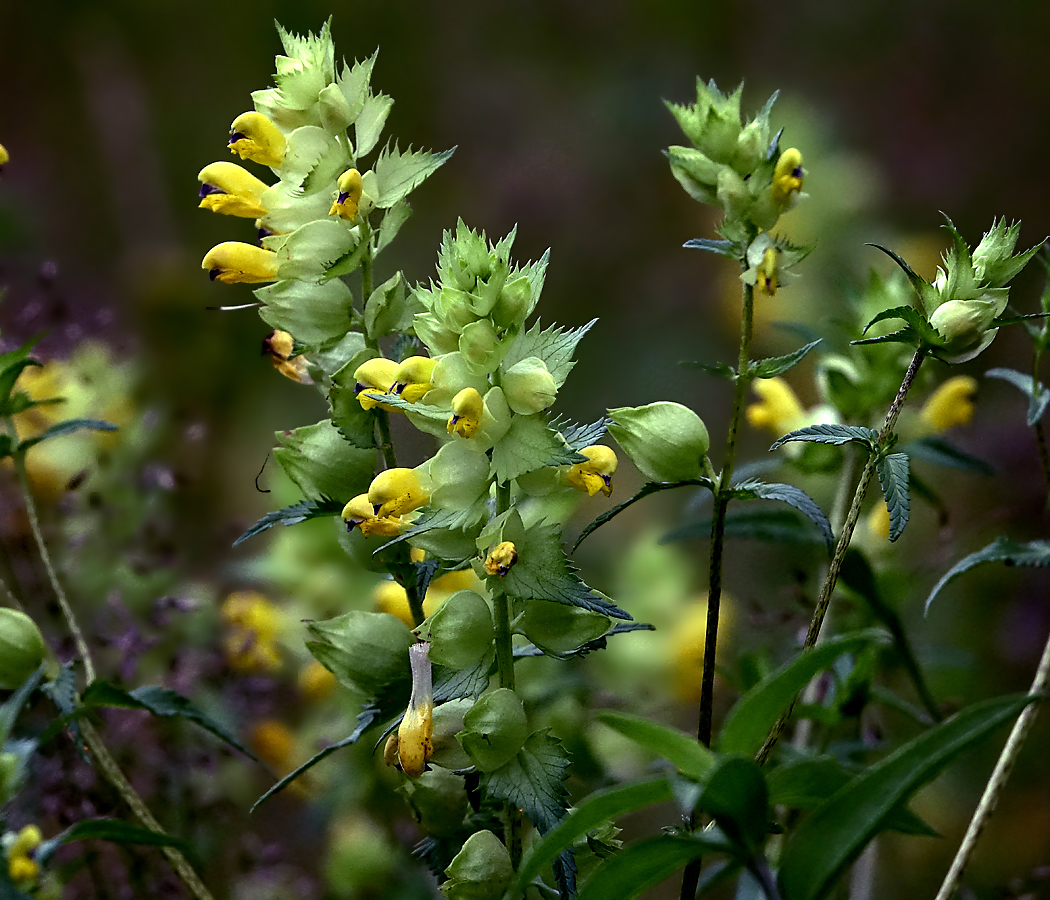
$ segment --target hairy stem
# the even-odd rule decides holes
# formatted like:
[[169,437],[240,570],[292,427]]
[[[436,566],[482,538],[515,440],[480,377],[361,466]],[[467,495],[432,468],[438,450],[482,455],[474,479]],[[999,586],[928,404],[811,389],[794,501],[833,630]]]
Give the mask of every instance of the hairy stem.
[[390,428],[388,411],[376,408],[376,419],[379,435],[379,446],[383,457],[385,468],[389,469],[397,467],[396,452],[393,443]]
[[[828,569],[809,627],[802,651],[810,650],[816,643],[833,594],[844,558],[851,542],[868,486],[875,471],[877,453],[870,453],[859,479]],[[923,348],[918,348],[914,354],[895,398],[891,405],[877,440],[876,447],[883,447],[893,430],[907,394],[913,383],[926,352]],[[764,764],[773,750],[785,728],[795,705],[794,700],[788,710],[781,716],[773,727],[756,757],[759,764]]]

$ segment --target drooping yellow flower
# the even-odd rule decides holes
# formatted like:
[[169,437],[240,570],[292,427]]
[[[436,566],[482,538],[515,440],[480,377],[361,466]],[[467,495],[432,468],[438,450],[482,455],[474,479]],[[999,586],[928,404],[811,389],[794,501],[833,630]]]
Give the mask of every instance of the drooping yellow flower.
[[[438,610],[445,600],[458,590],[475,588],[479,587],[479,580],[471,568],[466,570],[448,573],[433,580],[428,587],[423,603],[423,614],[428,617]],[[410,628],[416,627],[406,590],[403,585],[391,579],[386,579],[377,583],[372,592],[373,608],[378,612],[389,613],[402,621]]]
[[449,434],[454,434],[468,439],[473,437],[479,430],[484,409],[484,403],[482,395],[474,388],[469,387],[462,390],[454,396],[451,407],[452,413],[447,423],[447,430]]
[[783,378],[775,377],[766,379],[756,379],[752,384],[752,388],[760,398],[760,402],[748,406],[745,411],[747,420],[754,428],[765,428],[778,437],[792,430],[805,417],[805,411],[793,390]]
[[415,470],[397,467],[385,470],[377,475],[371,482],[367,496],[369,501],[373,506],[377,517],[401,516],[426,504],[430,500],[429,495],[423,487]]
[[425,771],[427,761],[433,753],[433,705],[432,674],[428,643],[422,642],[413,645],[408,649],[412,676],[412,688],[408,707],[398,729],[397,756],[403,771],[411,778],[418,778]]
[[208,271],[210,278],[228,284],[239,283],[263,283],[277,280],[277,254],[269,250],[250,244],[239,242],[223,242],[212,248],[202,262],[202,268]]
[[32,886],[39,879],[40,870],[39,865],[29,855],[42,843],[42,833],[37,825],[27,825],[21,829],[7,850],[8,874],[17,887],[24,888]]
[[393,537],[398,535],[403,522],[399,516],[377,516],[368,494],[362,494],[355,497],[347,503],[342,511],[342,518],[346,522],[348,532],[357,526],[361,532],[365,537],[375,535],[385,537]]
[[920,417],[925,426],[934,433],[939,434],[953,427],[967,425],[972,421],[974,413],[974,399],[977,389],[977,381],[970,376],[960,375],[948,379],[937,388],[920,410]]
[[232,668],[245,671],[259,670],[272,671],[280,668],[281,658],[277,643],[281,625],[281,618],[278,608],[258,592],[250,591],[240,591],[230,594],[224,601],[221,612],[222,617],[229,627],[224,640],[227,661]]
[[329,215],[337,215],[343,219],[352,220],[357,216],[363,191],[363,183],[361,173],[357,170],[352,168],[343,173],[337,181],[338,194],[329,211]]
[[294,337],[286,331],[276,330],[263,340],[262,350],[264,354],[269,356],[276,370],[287,378],[301,384],[314,384],[313,380],[308,371],[307,359],[301,355],[294,355]]
[[491,575],[503,577],[517,561],[518,557],[516,546],[513,542],[505,541],[497,545],[488,555],[484,563],[485,572]]
[[202,169],[197,177],[201,184],[199,208],[207,209],[222,214],[254,219],[265,215],[267,211],[261,200],[263,193],[270,187],[241,166],[227,162],[215,162]]
[[377,357],[366,361],[354,372],[355,386],[354,390],[359,402],[364,409],[371,409],[377,406],[388,411],[399,411],[374,399],[375,395],[390,393],[399,367],[398,363],[392,360],[381,357]]
[[396,370],[391,390],[410,403],[415,403],[432,389],[431,377],[437,360],[429,357],[413,356],[402,361]]
[[775,168],[772,185],[773,197],[778,204],[783,205],[787,203],[792,195],[801,191],[804,179],[804,172],[801,152],[795,148],[789,148],[780,155]]
[[232,124],[229,141],[231,152],[238,154],[241,159],[248,159],[272,167],[280,166],[285,155],[286,143],[285,137],[273,122],[265,116],[257,112],[246,112],[237,117]]
[[600,491],[606,496],[612,495],[611,477],[617,471],[618,462],[615,452],[605,445],[591,445],[579,451],[588,461],[573,465],[565,476],[567,484],[593,497]]
[[318,702],[328,697],[336,687],[337,680],[331,672],[315,659],[312,659],[300,668],[297,678],[297,687],[304,699],[310,702]]

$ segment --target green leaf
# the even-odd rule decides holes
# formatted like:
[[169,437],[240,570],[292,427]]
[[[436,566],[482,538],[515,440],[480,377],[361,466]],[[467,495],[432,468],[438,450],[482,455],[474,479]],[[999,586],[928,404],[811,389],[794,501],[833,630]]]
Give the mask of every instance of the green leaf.
[[574,841],[616,817],[650,806],[672,800],[672,792],[665,777],[600,790],[590,795],[574,809],[556,826],[530,846],[505,896],[509,900],[521,896],[529,884],[565,849],[572,846]]
[[363,240],[358,238],[355,243],[351,245],[337,257],[329,259],[322,267],[324,271],[319,274],[319,280],[323,283],[330,281],[340,276],[351,274],[361,266],[370,246],[370,240]]
[[411,208],[407,201],[403,199],[393,204],[384,215],[380,224],[376,249],[377,254],[391,243],[411,214]]
[[596,713],[596,719],[637,743],[669,761],[686,777],[699,782],[704,781],[717,764],[714,755],[694,738],[673,728],[650,721],[642,717],[610,710],[604,710]]
[[910,513],[909,479],[910,465],[907,453],[899,452],[878,456],[875,466],[890,516],[890,529],[889,540],[893,542],[899,538],[908,521]]
[[333,424],[342,436],[354,446],[366,450],[373,450],[375,446],[375,411],[363,409],[355,392],[356,384],[355,374],[358,367],[368,359],[373,358],[374,352],[370,348],[364,347],[331,376],[332,385],[328,394]]
[[375,162],[374,169],[379,191],[378,196],[374,198],[377,208],[390,208],[405,197],[452,156],[455,148],[437,154],[424,151],[412,151],[411,146],[405,153],[401,153],[396,145],[391,149],[384,149]]
[[437,510],[425,509],[422,514],[414,523],[412,527],[374,550],[373,555],[381,554],[389,548],[403,541],[420,536],[430,531],[441,529],[446,530],[462,529],[476,525],[486,511],[485,503],[479,503],[463,509]]
[[732,757],[721,762],[711,774],[698,802],[698,808],[710,814],[728,838],[746,850],[744,857],[752,857],[764,841],[768,830],[768,791],[762,769],[754,760],[740,757]]
[[518,555],[517,561],[500,580],[500,586],[509,595],[525,599],[548,600],[595,611],[614,618],[630,620],[631,616],[611,602],[591,590],[578,576],[575,568],[567,557],[561,543],[559,526],[542,522],[527,529],[523,539],[517,547]]
[[7,353],[0,355],[0,415],[12,415],[11,395],[19,376],[24,369],[30,366],[41,366],[39,362],[30,357],[30,353],[33,347],[43,335],[41,334],[31,339],[20,347]]
[[928,305],[927,301],[933,298],[935,292],[931,284],[927,282],[914,272],[906,261],[895,252],[873,242],[868,242],[867,245],[878,249],[886,254],[895,261],[905,274],[923,305]]
[[328,498],[345,502],[366,491],[374,475],[376,458],[374,451],[353,446],[339,432],[330,419],[325,419],[313,425],[301,427],[290,432],[277,432],[278,445],[273,454],[275,459],[308,499],[318,501]]
[[572,356],[578,343],[598,320],[594,318],[586,324],[576,329],[565,329],[555,326],[543,330],[539,321],[513,341],[501,365],[501,369],[505,372],[517,363],[527,358],[536,357],[543,361],[558,387],[562,386],[574,364]]
[[[824,536],[814,531],[806,522],[792,511],[768,508],[750,509],[730,509],[726,513],[724,536],[728,539],[747,539],[789,544],[810,545],[814,544],[827,545]],[[686,540],[710,538],[713,519],[709,516],[683,525],[660,538],[659,543],[664,544]]]
[[404,400],[401,395],[389,393],[373,395],[374,399],[393,408],[412,415],[417,415],[421,418],[436,422],[446,422],[450,415],[449,410],[429,405],[422,401],[414,403]]
[[597,443],[607,432],[608,419],[604,416],[589,424],[576,424],[563,417],[559,416],[549,422],[552,429],[560,433],[565,442],[572,450],[579,451],[586,447]]
[[822,339],[817,339],[790,353],[783,356],[765,359],[752,363],[752,375],[757,378],[770,378],[778,376],[789,370],[799,362],[813,349],[820,343]]
[[340,503],[329,498],[322,498],[316,501],[303,501],[265,515],[236,539],[232,546],[236,547],[244,541],[261,533],[278,524],[289,526],[297,524],[311,519],[339,515],[344,507]]
[[318,345],[338,340],[350,330],[353,298],[350,288],[342,281],[335,279],[320,283],[286,279],[256,290],[255,295],[264,305],[259,311],[261,318],[272,327],[291,333],[296,340],[307,345]]
[[33,692],[40,684],[44,676],[44,669],[42,665],[21,685],[14,692],[0,707],[0,748],[6,742],[12,731],[16,720],[26,702]]
[[1050,312],[1039,312],[1041,313],[1026,314],[1010,316],[1004,316],[998,317],[992,320],[994,325],[999,326],[1018,324],[1031,320],[1044,319],[1050,316]]
[[487,796],[505,801],[522,810],[542,834],[551,831],[566,815],[568,794],[563,782],[569,767],[568,756],[560,741],[549,734],[549,728],[532,733],[515,757],[505,765],[483,777],[482,782]]
[[834,545],[834,536],[829,522],[819,506],[802,489],[792,485],[777,483],[770,484],[748,479],[737,484],[731,490],[730,495],[737,499],[763,499],[780,501],[796,508],[817,525],[823,535],[828,552],[832,552]]
[[665,490],[688,486],[699,487],[704,487],[713,492],[715,488],[714,482],[707,478],[702,478],[681,482],[648,482],[632,497],[600,515],[586,526],[574,543],[572,548],[573,552],[586,537],[598,528],[605,524],[625,509],[647,496]]
[[870,428],[859,426],[851,426],[835,424],[817,424],[793,431],[781,437],[770,448],[771,452],[786,443],[796,441],[805,441],[822,443],[837,446],[852,442],[860,444],[873,450],[879,433]]
[[726,381],[732,382],[736,379],[737,373],[735,367],[729,365],[721,362],[712,364],[703,363],[698,361],[692,361],[684,360],[678,363],[684,367],[700,369],[708,374]]
[[741,259],[743,254],[740,245],[728,240],[717,240],[702,238],[688,240],[683,244],[683,248],[698,249],[714,253],[732,259]]
[[788,709],[801,691],[817,673],[827,668],[840,656],[860,649],[877,640],[884,639],[884,632],[868,630],[832,638],[798,655],[772,673],[743,695],[727,716],[719,737],[718,750],[723,753],[737,753],[747,756],[754,756],[762,746],[767,735],[782,713]]
[[170,689],[159,686],[144,686],[128,692],[101,679],[96,679],[85,691],[81,699],[81,705],[86,708],[115,707],[145,710],[158,717],[170,718],[174,717],[185,718],[207,731],[253,760],[259,761],[256,755],[213,719],[197,708],[189,699]]
[[41,843],[35,853],[35,860],[45,867],[57,848],[63,845],[82,840],[95,839],[126,845],[141,845],[161,847],[169,846],[177,848],[185,855],[195,859],[196,855],[193,846],[186,841],[161,832],[137,826],[123,820],[107,818],[86,819],[76,823],[55,837]]
[[549,427],[542,413],[533,415],[513,417],[510,428],[492,449],[492,473],[499,483],[506,483],[528,472],[548,466],[570,465],[586,461],[585,457],[569,447],[558,433]]
[[876,337],[850,341],[851,345],[869,345],[887,343],[901,343],[913,346],[917,346],[922,342],[919,333],[909,326],[894,332]]
[[1031,375],[1025,374],[1009,368],[993,368],[985,373],[985,377],[992,377],[1006,381],[1021,390],[1029,399],[1029,407],[1027,417],[1027,423],[1029,427],[1034,427],[1037,422],[1041,420],[1050,401],[1050,391],[1040,382],[1034,381]]
[[887,815],[938,774],[963,751],[1014,717],[1030,702],[1030,697],[1014,697],[990,699],[973,705],[914,739],[866,771],[804,819],[787,846],[782,858],[778,880],[784,900],[816,900],[827,895],[846,868],[862,851],[871,838],[883,828]]
[[24,453],[32,447],[47,440],[76,432],[85,429],[99,431],[118,431],[118,426],[100,419],[88,418],[74,418],[57,423],[51,426],[38,436],[21,441],[18,445],[17,452]]
[[355,150],[358,157],[366,156],[374,149],[378,142],[394,102],[392,98],[381,93],[374,95],[368,95],[354,124],[355,132]]
[[1050,564],[1050,541],[1042,541],[1036,540],[1023,544],[1001,535],[991,544],[981,550],[967,556],[954,565],[937,583],[929,594],[925,604],[926,615],[934,599],[946,585],[960,575],[979,565],[992,562],[1002,562],[1009,566],[1045,567]]
[[631,900],[670,876],[695,859],[713,852],[732,852],[732,847],[722,840],[704,835],[671,835],[665,834],[636,843],[614,854],[598,868],[579,893],[577,900]]
[[0,866],[0,900],[34,900],[33,897],[17,889],[10,877],[7,866],[7,864]]
[[991,476],[995,474],[995,469],[986,462],[961,450],[945,440],[933,435],[911,441],[899,448],[910,457],[980,475]]
[[373,340],[394,332],[404,332],[411,328],[415,314],[423,311],[423,307],[414,294],[408,295],[402,272],[398,272],[372,292],[366,303],[364,311],[365,331]]

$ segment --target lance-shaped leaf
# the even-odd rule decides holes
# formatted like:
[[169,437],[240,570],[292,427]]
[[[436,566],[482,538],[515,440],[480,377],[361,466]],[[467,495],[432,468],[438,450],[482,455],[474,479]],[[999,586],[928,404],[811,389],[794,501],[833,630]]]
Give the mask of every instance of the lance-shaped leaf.
[[33,692],[40,684],[44,676],[44,669],[42,665],[24,682],[14,692],[0,707],[0,748],[6,742],[13,728],[14,724],[24,705]]
[[369,95],[363,103],[354,123],[356,151],[358,157],[366,156],[374,149],[378,142],[394,102],[392,98],[381,93],[373,95]]
[[[826,536],[817,532],[803,519],[791,511],[771,508],[751,509],[731,509],[726,514],[724,529],[724,538],[760,540],[779,543],[809,545],[817,544],[826,545]],[[713,519],[709,516],[683,525],[660,538],[659,543],[664,544],[685,540],[709,538],[711,534]]]
[[1008,537],[1001,536],[988,546],[967,556],[954,565],[936,584],[926,600],[925,609],[927,614],[934,599],[949,582],[978,565],[994,562],[1001,562],[1010,566],[1047,567],[1050,563],[1050,541],[1031,541],[1027,543],[1020,543]]
[[236,546],[248,539],[255,536],[276,525],[294,525],[315,518],[339,515],[344,505],[329,498],[322,497],[318,501],[307,500],[267,514],[237,538],[232,546]]
[[74,418],[57,423],[48,428],[38,436],[21,441],[18,445],[17,451],[23,453],[32,447],[49,439],[73,433],[80,430],[111,431],[118,431],[118,426],[100,419],[88,418]]
[[738,376],[735,367],[720,362],[711,364],[695,361],[684,360],[679,363],[684,367],[700,369],[708,374],[726,381],[733,381]]
[[937,436],[931,435],[908,442],[899,449],[910,457],[981,475],[990,476],[995,474],[995,469],[988,463],[959,449],[952,444]]
[[936,292],[932,285],[912,270],[909,264],[895,252],[876,243],[870,242],[867,245],[878,249],[893,259],[905,274],[915,290],[918,297],[924,307],[929,308],[936,300]]
[[884,829],[887,816],[938,774],[962,752],[1020,713],[1031,698],[1013,696],[993,699],[973,705],[914,739],[868,770],[833,796],[804,820],[788,844],[782,858],[778,881],[784,900],[816,900],[825,897],[848,866],[861,852],[874,835]]
[[865,334],[876,323],[888,320],[902,320],[921,337],[923,342],[932,346],[941,346],[945,341],[929,322],[923,313],[910,306],[901,306],[881,311],[869,321],[863,330]]
[[910,511],[909,479],[910,469],[909,457],[906,453],[898,452],[879,456],[875,467],[890,516],[890,527],[889,540],[893,542],[899,538],[908,522]]
[[125,845],[140,845],[162,847],[175,847],[190,858],[197,859],[195,849],[188,842],[165,833],[137,826],[123,820],[107,818],[98,818],[79,821],[56,836],[41,843],[34,853],[35,860],[45,867],[59,847],[75,841],[94,839]]
[[752,363],[751,373],[755,378],[770,378],[778,376],[791,369],[822,341],[819,338],[790,353],[779,357],[768,358]]
[[731,757],[722,761],[711,774],[698,802],[698,808],[711,815],[727,837],[745,851],[742,856],[746,858],[755,854],[762,844],[768,831],[768,791],[762,769],[753,759]]
[[683,244],[683,248],[698,249],[714,253],[732,259],[743,259],[744,249],[740,244],[727,240],[717,240],[702,238],[688,240]]
[[909,326],[894,332],[876,337],[850,341],[854,345],[867,345],[887,343],[902,343],[917,347],[921,342],[921,337],[917,331]]
[[384,215],[379,228],[376,250],[377,254],[387,247],[398,233],[411,214],[411,207],[407,201],[402,199],[391,206]]
[[875,430],[861,426],[852,426],[836,424],[817,424],[793,431],[774,442],[770,448],[771,452],[786,443],[800,441],[815,442],[838,446],[851,442],[861,444],[870,450],[874,449],[878,434]]
[[559,432],[566,443],[571,449],[579,451],[598,442],[607,432],[608,419],[604,416],[592,423],[586,424],[576,424],[559,415],[549,422],[551,428]]
[[20,347],[7,353],[0,355],[0,415],[12,415],[13,411],[11,393],[20,374],[26,367],[42,365],[30,356],[31,350],[43,335],[36,336]]
[[679,772],[695,781],[704,781],[717,764],[714,755],[695,738],[675,729],[638,716],[604,709],[596,715],[597,720],[672,763]]
[[986,377],[997,378],[1006,381],[1021,390],[1029,399],[1029,406],[1027,416],[1027,423],[1029,427],[1033,427],[1041,420],[1050,401],[1050,391],[1039,381],[1035,381],[1032,376],[1009,368],[993,368],[985,373]]
[[777,483],[770,484],[754,480],[747,480],[735,485],[731,490],[731,496],[736,499],[765,499],[783,502],[799,510],[818,526],[824,538],[829,555],[834,547],[834,536],[829,521],[818,505],[802,489],[792,485]]

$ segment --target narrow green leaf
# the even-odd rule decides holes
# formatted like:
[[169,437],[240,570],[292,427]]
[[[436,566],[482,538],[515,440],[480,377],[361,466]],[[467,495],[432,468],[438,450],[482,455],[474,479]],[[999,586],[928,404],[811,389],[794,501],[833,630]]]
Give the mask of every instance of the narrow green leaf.
[[822,341],[817,339],[786,355],[778,357],[768,358],[752,363],[752,375],[757,378],[770,378],[778,376],[791,369]]
[[719,363],[709,364],[696,361],[691,361],[685,360],[678,363],[684,367],[700,369],[708,374],[726,381],[734,381],[737,376],[736,368],[725,363]]
[[954,565],[937,583],[929,594],[925,604],[926,615],[934,599],[948,583],[976,566],[992,562],[1001,562],[1011,566],[1045,567],[1050,564],[1050,541],[1033,541],[1023,544],[1001,535],[991,544],[981,550],[967,556]]
[[595,791],[574,809],[562,821],[533,844],[522,861],[514,880],[504,896],[509,900],[515,900],[523,894],[527,886],[566,848],[571,847],[575,840],[619,816],[653,805],[672,801],[673,795],[665,777]]
[[722,761],[711,774],[698,802],[698,808],[710,814],[727,837],[746,851],[742,856],[752,856],[762,844],[768,831],[769,818],[768,813],[769,797],[763,769],[752,759],[733,756]]
[[1031,699],[1027,696],[992,699],[973,705],[914,739],[869,769],[815,810],[803,821],[788,844],[782,859],[778,880],[784,900],[816,900],[827,895],[839,877],[878,831],[882,829],[887,815],[938,774],[963,751],[1017,715]]
[[909,519],[910,511],[909,479],[910,467],[908,453],[898,452],[880,456],[876,461],[876,470],[890,516],[890,528],[889,541],[896,541],[902,533]]
[[749,479],[732,487],[731,496],[740,499],[763,499],[781,501],[799,510],[818,526],[824,538],[829,556],[834,546],[834,537],[829,521],[820,508],[802,489],[792,485],[777,483],[769,484]]
[[1034,381],[1032,376],[1009,368],[993,368],[985,373],[986,377],[997,378],[1006,381],[1021,390],[1029,399],[1029,407],[1027,417],[1027,426],[1032,427],[1041,420],[1050,401],[1050,391],[1039,381]]
[[901,451],[912,457],[944,466],[985,476],[995,475],[995,469],[986,462],[961,450],[950,443],[934,435],[930,435],[910,442],[900,447]]
[[717,240],[702,238],[688,240],[683,244],[683,248],[698,249],[714,253],[732,259],[739,259],[743,256],[741,246],[729,240]]
[[12,731],[15,722],[23,707],[32,693],[40,684],[45,673],[42,665],[24,682],[14,692],[0,707],[0,748],[5,743]]
[[75,841],[97,839],[125,845],[168,846],[175,847],[191,858],[196,856],[194,848],[186,841],[168,834],[140,827],[120,819],[98,818],[83,820],[76,823],[55,837],[42,843],[36,850],[35,857],[40,864],[45,866],[58,847]]
[[[817,544],[826,545],[825,537],[815,531],[806,521],[790,510],[771,508],[730,508],[726,514],[724,536],[728,539],[748,539],[790,544],[809,545]],[[660,538],[659,543],[663,544],[686,540],[710,538],[713,519],[709,516],[681,526]]]
[[914,288],[919,299],[925,302],[926,295],[931,289],[931,285],[918,275],[903,258],[893,251],[874,242],[867,242],[867,245],[880,250],[894,260],[903,271]]
[[921,342],[921,338],[918,332],[909,326],[894,332],[876,337],[849,341],[853,345],[867,345],[887,343],[902,343],[917,347]]
[[859,650],[872,642],[885,639],[885,633],[877,630],[866,630],[832,638],[796,656],[743,695],[727,716],[719,737],[718,750],[723,753],[737,753],[747,756],[754,756],[762,746],[768,733],[782,713],[786,711],[799,693],[817,673],[827,668],[842,654]]
[[1050,312],[1042,312],[1038,313],[1028,314],[1000,317],[993,320],[994,325],[999,326],[1017,324],[1030,320],[1043,319],[1050,316]]
[[572,450],[579,451],[586,447],[597,443],[607,432],[608,419],[604,416],[592,423],[586,424],[576,424],[563,417],[559,416],[549,422],[551,428],[560,433],[565,442]]
[[853,426],[834,424],[817,424],[793,431],[781,437],[770,448],[771,452],[786,443],[800,441],[817,442],[837,446],[852,442],[874,449],[878,434],[875,430],[861,426]]
[[650,721],[642,717],[610,710],[603,710],[596,714],[597,720],[669,761],[685,776],[695,781],[703,781],[716,766],[715,756],[694,738],[673,728]]
[[236,547],[246,540],[257,535],[278,524],[287,525],[294,525],[315,518],[339,515],[344,507],[337,501],[323,497],[318,500],[307,500],[267,514],[259,520],[236,539],[232,546]]
[[80,430],[113,431],[118,430],[118,426],[100,419],[88,418],[74,418],[57,423],[51,426],[38,436],[21,441],[18,445],[18,452],[24,453],[32,447],[49,439],[73,433]]

